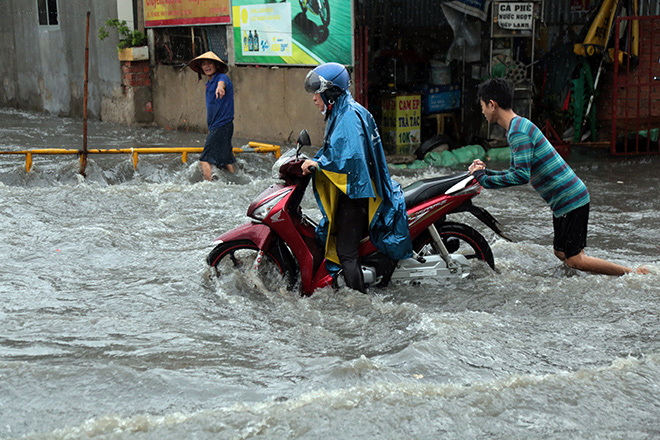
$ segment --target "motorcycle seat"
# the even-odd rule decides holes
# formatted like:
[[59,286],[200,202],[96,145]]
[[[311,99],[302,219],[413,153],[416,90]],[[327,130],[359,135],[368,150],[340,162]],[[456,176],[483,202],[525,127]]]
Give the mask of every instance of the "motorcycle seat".
[[403,187],[405,202],[406,206],[408,209],[421,203],[431,198],[445,193],[449,189],[457,183],[469,176],[469,172],[456,175],[439,177],[419,180],[404,188]]

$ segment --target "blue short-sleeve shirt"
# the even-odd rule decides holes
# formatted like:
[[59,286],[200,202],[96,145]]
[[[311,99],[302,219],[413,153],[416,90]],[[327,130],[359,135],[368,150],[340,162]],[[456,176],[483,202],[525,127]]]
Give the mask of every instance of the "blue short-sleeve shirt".
[[[207,125],[210,131],[226,124],[234,119],[234,99],[233,84],[227,75],[223,73],[216,73],[212,78],[207,81],[206,86]],[[220,81],[225,82],[225,95],[221,98],[215,98],[215,92]]]

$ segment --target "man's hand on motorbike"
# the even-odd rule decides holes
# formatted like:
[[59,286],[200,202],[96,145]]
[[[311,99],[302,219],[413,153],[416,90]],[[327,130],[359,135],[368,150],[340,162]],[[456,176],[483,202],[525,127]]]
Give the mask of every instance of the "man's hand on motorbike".
[[482,169],[486,169],[486,166],[484,162],[479,159],[475,159],[468,169],[471,175],[475,172],[474,171]]
[[302,171],[303,175],[305,175],[309,174],[313,171],[315,171],[318,167],[318,163],[312,160],[308,159],[306,159],[301,166]]

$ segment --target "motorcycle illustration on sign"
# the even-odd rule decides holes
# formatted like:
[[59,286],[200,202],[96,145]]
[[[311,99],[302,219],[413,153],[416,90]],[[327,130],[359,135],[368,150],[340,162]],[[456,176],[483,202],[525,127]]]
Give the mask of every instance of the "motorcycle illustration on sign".
[[[331,61],[350,66],[353,62],[353,39],[345,37],[352,34],[353,18],[353,0],[232,0],[232,13],[235,47],[235,64],[316,65]],[[252,45],[250,45],[250,33],[252,33]],[[332,27],[330,20],[332,15]]]
[[320,18],[323,25],[326,29],[329,25],[330,19],[330,15],[329,0],[299,0],[300,6],[304,15],[308,11]]

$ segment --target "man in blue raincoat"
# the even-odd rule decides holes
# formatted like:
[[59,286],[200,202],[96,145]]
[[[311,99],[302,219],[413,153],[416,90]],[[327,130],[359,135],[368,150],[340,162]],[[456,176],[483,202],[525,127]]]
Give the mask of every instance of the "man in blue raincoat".
[[373,116],[363,107],[353,99],[349,91],[350,75],[343,65],[336,63],[326,63],[309,72],[305,80],[305,91],[315,94],[313,99],[320,111],[325,114],[327,124],[322,147],[312,160],[306,160],[302,166],[304,175],[316,170],[314,177],[314,192],[323,217],[317,229],[317,236],[325,246],[325,257],[328,262],[342,265],[347,287],[366,293],[358,252],[360,241],[368,234],[378,250],[392,260],[399,260],[412,257],[412,247],[403,192],[399,184],[390,178],[380,137]]

